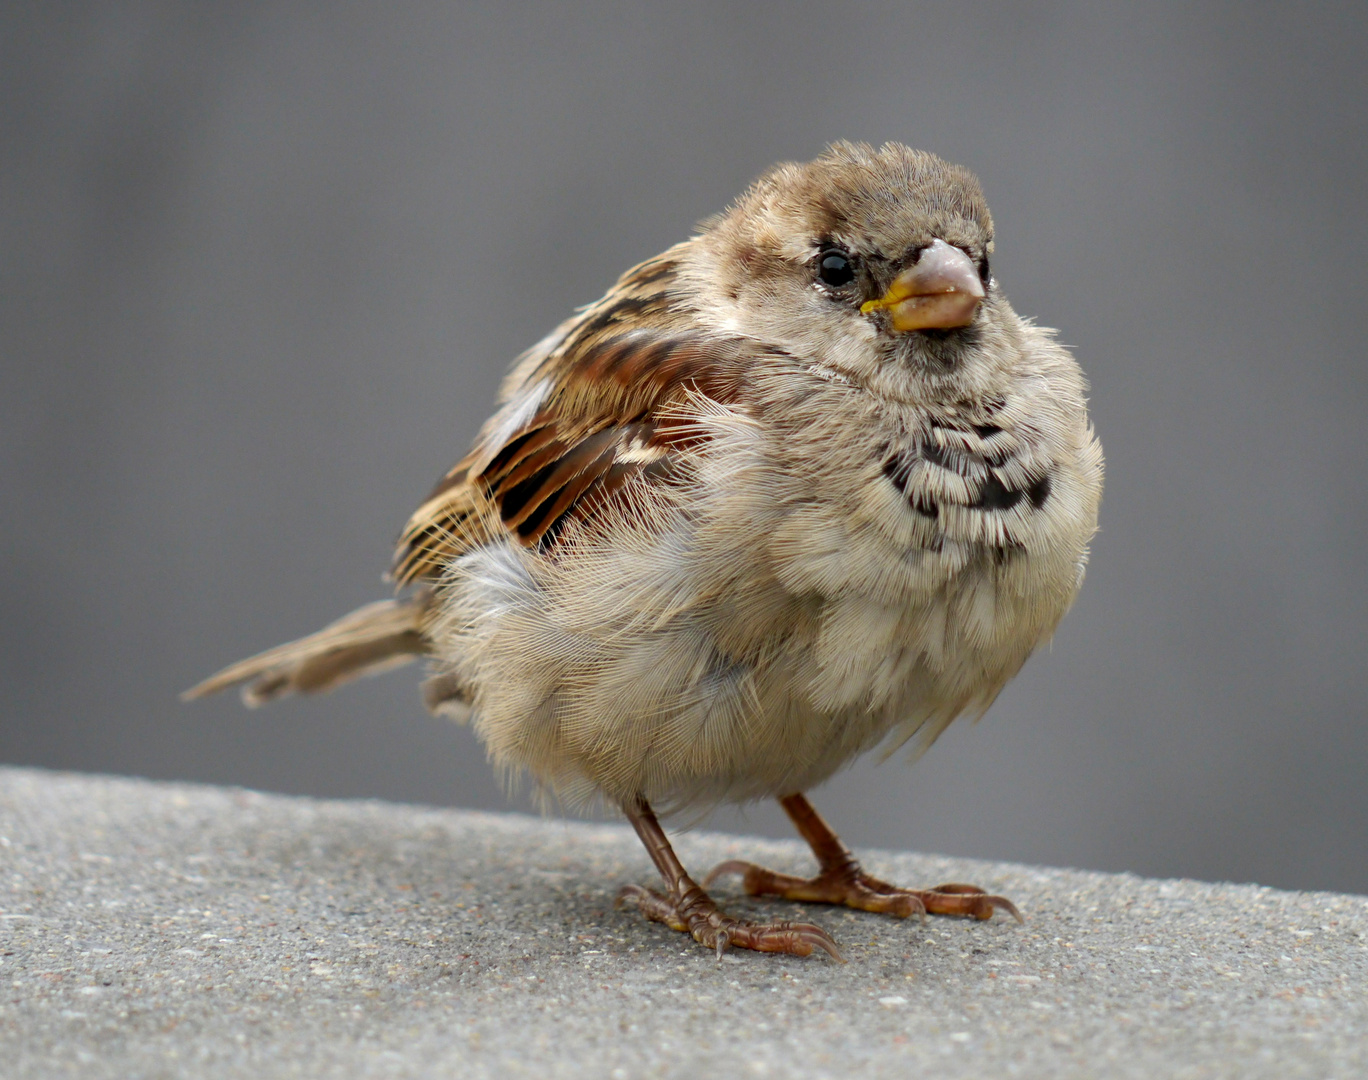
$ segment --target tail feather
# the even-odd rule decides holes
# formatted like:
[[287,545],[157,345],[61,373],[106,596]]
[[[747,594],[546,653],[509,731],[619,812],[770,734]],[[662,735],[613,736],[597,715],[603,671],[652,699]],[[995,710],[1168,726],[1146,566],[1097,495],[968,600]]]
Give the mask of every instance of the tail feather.
[[363,606],[311,635],[232,664],[182,694],[183,701],[197,699],[243,682],[242,698],[250,708],[292,693],[316,693],[330,690],[357,677],[379,674],[430,653],[430,642],[426,632],[434,601],[431,590],[423,589],[409,598],[383,601]]

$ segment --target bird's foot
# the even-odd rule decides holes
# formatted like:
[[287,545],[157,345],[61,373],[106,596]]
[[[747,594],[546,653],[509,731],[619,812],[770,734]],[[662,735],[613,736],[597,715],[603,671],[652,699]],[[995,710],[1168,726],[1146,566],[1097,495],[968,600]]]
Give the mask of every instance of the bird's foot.
[[751,896],[771,895],[793,901],[843,905],[860,910],[903,918],[916,914],[923,918],[927,914],[965,916],[983,920],[990,919],[997,908],[1007,912],[1019,923],[1025,922],[1015,905],[1004,897],[989,894],[977,886],[957,883],[946,883],[927,890],[908,889],[891,885],[867,874],[853,860],[838,867],[828,869],[810,879],[781,874],[749,862],[732,859],[715,866],[703,881],[704,888],[725,874],[743,874],[743,889]]
[[637,885],[624,886],[617,897],[617,907],[631,900],[648,919],[662,923],[677,931],[688,933],[701,944],[716,951],[719,960],[728,947],[744,948],[756,951],[806,956],[819,949],[838,962],[845,962],[833,939],[822,929],[812,924],[778,921],[770,923],[749,923],[724,914],[704,891],[691,883],[680,900]]

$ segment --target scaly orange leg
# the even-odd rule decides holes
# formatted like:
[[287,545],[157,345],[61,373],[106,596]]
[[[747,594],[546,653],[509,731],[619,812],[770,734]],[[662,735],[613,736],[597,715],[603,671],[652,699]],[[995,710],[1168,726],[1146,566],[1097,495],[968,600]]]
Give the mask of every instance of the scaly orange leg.
[[778,921],[771,923],[749,923],[724,914],[702,888],[690,878],[669,842],[654,813],[644,798],[640,797],[622,807],[665,882],[667,892],[663,894],[635,885],[627,885],[618,893],[618,906],[629,900],[648,918],[690,935],[701,944],[716,951],[719,959],[726,948],[734,947],[804,956],[819,948],[837,961],[845,962],[832,938],[822,929],[812,924]]

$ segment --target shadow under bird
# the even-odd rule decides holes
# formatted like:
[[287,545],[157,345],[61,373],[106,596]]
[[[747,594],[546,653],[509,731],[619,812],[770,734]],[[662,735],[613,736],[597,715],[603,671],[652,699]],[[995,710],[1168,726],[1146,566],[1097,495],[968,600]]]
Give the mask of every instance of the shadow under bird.
[[[441,481],[404,528],[392,569],[400,596],[364,607],[310,636],[233,665],[187,692],[192,699],[244,681],[247,704],[321,690],[425,656],[427,706],[473,725],[497,769],[530,773],[544,792],[572,805],[601,801],[621,807],[662,875],[663,891],[628,885],[619,899],[708,947],[841,956],[831,936],[811,923],[744,921],[724,914],[704,890],[719,874],[741,874],[746,892],[904,916],[929,913],[987,918],[1014,905],[967,884],[902,889],[869,876],[803,794],[864,752],[915,740],[923,750],[959,715],[980,716],[1065,614],[1080,587],[1102,492],[1102,453],[1087,416],[1083,373],[1050,332],[1016,315],[989,272],[994,227],[977,180],[966,170],[905,146],[836,143],[811,163],[777,165],[691,238],[626,272],[601,300],[563,323],[518,360],[472,450]],[[656,814],[774,796],[817,856],[819,874],[806,880],[735,860],[720,864],[699,885],[676,856]]]

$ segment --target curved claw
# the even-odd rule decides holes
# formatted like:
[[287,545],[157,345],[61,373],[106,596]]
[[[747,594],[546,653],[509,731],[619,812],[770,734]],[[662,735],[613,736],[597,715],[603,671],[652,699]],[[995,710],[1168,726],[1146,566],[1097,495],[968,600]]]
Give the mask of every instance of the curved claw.
[[840,963],[846,963],[834,940],[821,928],[811,924],[781,921],[770,924],[759,924],[740,922],[730,929],[730,943],[764,952],[782,952],[800,956],[809,956],[816,949],[820,949],[832,959]]
[[[937,912],[945,914],[966,914],[982,921],[992,918],[995,908],[1000,908],[1012,916],[1018,924],[1024,925],[1025,920],[1015,905],[1005,897],[986,893],[982,888],[973,885],[960,883],[945,883],[935,887],[930,893],[944,896],[969,898],[967,902],[946,905],[946,910]],[[935,911],[934,902],[931,910]]]
[[810,933],[805,933],[804,940],[810,940],[813,945],[822,949],[832,960],[843,964],[847,962],[834,940],[824,931],[820,928],[809,924],[798,924],[807,928]]

